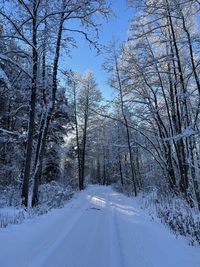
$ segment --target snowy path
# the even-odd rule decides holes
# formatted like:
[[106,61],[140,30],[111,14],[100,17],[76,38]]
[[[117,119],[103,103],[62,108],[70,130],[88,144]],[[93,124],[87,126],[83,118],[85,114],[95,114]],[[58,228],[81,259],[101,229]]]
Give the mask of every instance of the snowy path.
[[24,224],[14,226],[0,230],[0,267],[200,267],[200,248],[196,247],[189,247],[184,240],[175,238],[164,226],[157,222],[152,222],[149,217],[138,206],[135,201],[113,191],[110,187],[90,186],[88,189],[82,192],[62,209],[53,211],[47,214],[25,222]]

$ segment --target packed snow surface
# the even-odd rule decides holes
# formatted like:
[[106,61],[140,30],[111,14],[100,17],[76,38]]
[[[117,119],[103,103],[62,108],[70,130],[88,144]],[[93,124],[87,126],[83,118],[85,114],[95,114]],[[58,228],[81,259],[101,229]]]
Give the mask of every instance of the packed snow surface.
[[200,267],[200,248],[196,247],[188,246],[185,240],[181,238],[177,238],[163,225],[157,221],[152,221],[150,217],[139,207],[136,200],[127,197],[114,191],[111,187],[95,186],[90,186],[85,190],[75,196],[64,208],[56,210],[31,220],[27,220],[21,225],[14,225],[0,231],[0,266],[3,267]]

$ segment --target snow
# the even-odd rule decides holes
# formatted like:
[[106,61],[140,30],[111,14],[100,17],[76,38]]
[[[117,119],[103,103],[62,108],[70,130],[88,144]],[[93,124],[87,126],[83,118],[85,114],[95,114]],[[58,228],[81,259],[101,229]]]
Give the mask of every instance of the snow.
[[152,221],[145,211],[141,210],[137,201],[116,192],[110,187],[96,186],[89,186],[86,190],[79,193],[63,208],[55,210],[49,213],[35,218],[31,220],[27,220],[21,225],[14,225],[0,231],[0,266],[5,267],[93,267],[168,267],[200,267],[200,248],[189,246],[183,238],[177,238],[163,225],[158,221]]
[[162,140],[167,141],[173,140],[177,141],[183,138],[187,138],[193,135],[198,134],[199,134],[199,131],[195,131],[190,127],[188,127],[182,130],[184,131],[182,133],[175,136],[169,137],[170,138],[165,138]]
[[[29,73],[24,69],[16,62],[10,58],[5,55],[0,53],[0,59],[11,63],[12,64],[16,66],[22,71],[26,74],[27,74],[29,78],[32,78],[31,74]],[[3,75],[2,70],[0,75]]]
[[5,216],[11,218],[9,217],[14,217],[15,215],[21,211],[24,211],[21,209],[17,209],[13,207],[7,207],[5,208],[0,208],[0,215]]
[[0,80],[4,80],[3,81],[6,85],[8,88],[9,89],[11,89],[11,85],[9,80],[6,74],[2,68],[0,68]]
[[26,215],[25,211],[21,208],[8,207],[4,208],[0,208],[0,228],[2,228],[6,227],[10,224],[16,224],[20,223],[25,219]]

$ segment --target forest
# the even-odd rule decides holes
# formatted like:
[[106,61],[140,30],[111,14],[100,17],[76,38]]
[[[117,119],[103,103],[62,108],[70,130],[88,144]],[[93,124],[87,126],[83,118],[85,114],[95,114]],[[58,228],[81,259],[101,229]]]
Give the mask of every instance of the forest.
[[[200,244],[200,55],[200,0],[131,0],[125,1],[128,9],[132,10],[133,14],[127,30],[127,39],[120,43],[111,38],[109,44],[100,44],[99,37],[101,26],[115,16],[111,2],[106,0],[0,0],[0,209],[12,207],[20,210],[12,220],[0,211],[0,228],[4,228],[11,224],[20,223],[28,216],[43,214],[54,208],[63,207],[71,198],[75,192],[85,190],[89,184],[110,185],[120,192],[132,198],[138,197],[144,209],[150,210],[151,216],[157,216],[174,234],[184,236],[189,239],[190,244]],[[104,99],[92,69],[82,73],[68,68],[67,59],[73,49],[79,49],[76,42],[77,35],[81,37],[95,53],[103,54],[105,58],[102,69],[109,77],[107,83],[113,91],[113,98],[109,100]]]

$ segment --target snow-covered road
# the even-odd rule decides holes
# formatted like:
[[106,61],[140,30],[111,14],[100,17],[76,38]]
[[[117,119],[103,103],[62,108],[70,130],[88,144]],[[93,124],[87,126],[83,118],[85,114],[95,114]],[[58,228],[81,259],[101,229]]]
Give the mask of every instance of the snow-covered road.
[[20,225],[12,226],[5,229],[0,229],[0,267],[200,267],[200,248],[187,246],[185,239],[177,239],[171,234],[167,228],[158,222],[151,221],[149,216],[137,206],[136,201],[114,191],[110,187],[96,186],[89,186],[88,189],[80,193],[74,198],[62,209],[55,210],[47,214],[28,221]]

